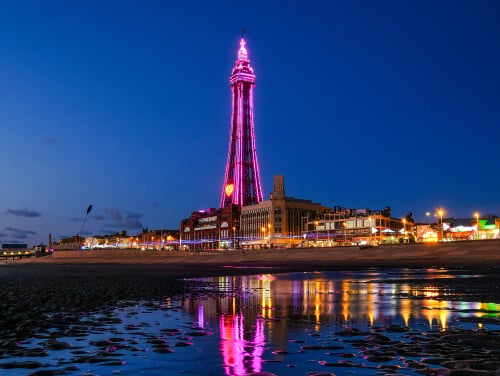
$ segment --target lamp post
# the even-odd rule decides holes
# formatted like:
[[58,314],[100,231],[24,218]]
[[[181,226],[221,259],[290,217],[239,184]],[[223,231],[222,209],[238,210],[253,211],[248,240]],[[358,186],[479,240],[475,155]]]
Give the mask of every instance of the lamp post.
[[404,218],[402,219],[403,223],[403,228],[404,242],[406,242],[406,218]]
[[372,216],[368,217],[369,221],[369,226],[370,226],[369,230],[370,234],[370,244],[372,244],[372,217],[370,217]]
[[344,244],[346,247],[347,243],[347,231],[346,222],[343,222],[344,230],[345,238],[345,242]]
[[441,209],[439,209],[438,214],[440,216],[441,224],[441,240],[443,243],[444,239],[444,234],[443,217],[444,211]]
[[476,228],[477,226],[476,233],[476,240],[479,240],[479,214],[477,211],[476,213],[474,213],[475,218],[476,216]]
[[315,222],[316,232],[316,245],[318,245],[318,229],[319,221],[315,221],[314,224]]
[[304,242],[305,238],[306,240],[307,235],[307,231],[306,227],[308,218],[307,216],[302,216],[301,218],[301,222],[302,232],[301,234]]
[[261,228],[263,243],[264,246],[265,233],[266,229],[263,225]]
[[235,235],[236,227],[234,226],[232,227],[233,231],[233,249],[236,250]]
[[272,236],[271,227],[271,223],[268,223],[268,228],[269,244],[269,248],[272,248]]

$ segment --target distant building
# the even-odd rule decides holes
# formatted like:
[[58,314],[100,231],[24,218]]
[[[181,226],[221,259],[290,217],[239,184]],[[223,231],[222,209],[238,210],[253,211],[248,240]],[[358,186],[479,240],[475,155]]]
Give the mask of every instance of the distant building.
[[274,177],[274,186],[273,191],[270,195],[270,199],[253,205],[243,206],[241,210],[240,230],[239,232],[240,246],[247,248],[276,247],[287,246],[287,247],[301,244],[303,224],[310,218],[322,218],[324,213],[331,211],[331,209],[309,200],[298,199],[291,197],[287,197],[285,193],[284,176],[278,175]]
[[126,249],[146,249],[169,250],[177,249],[179,241],[179,230],[173,230],[163,229],[153,230],[143,229],[142,232],[134,236],[127,235],[127,231],[121,231],[113,234],[92,236],[86,238],[83,245],[85,249],[113,248]]
[[6,244],[2,244],[2,249],[6,250],[10,250],[14,249],[18,250],[23,250],[28,248],[27,244],[23,243],[4,243]]

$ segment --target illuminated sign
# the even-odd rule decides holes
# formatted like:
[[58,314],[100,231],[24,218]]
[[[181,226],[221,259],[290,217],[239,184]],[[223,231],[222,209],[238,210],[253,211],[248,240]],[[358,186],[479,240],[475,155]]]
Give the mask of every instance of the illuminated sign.
[[225,192],[226,196],[230,197],[232,195],[234,188],[234,184],[230,183],[225,186]]

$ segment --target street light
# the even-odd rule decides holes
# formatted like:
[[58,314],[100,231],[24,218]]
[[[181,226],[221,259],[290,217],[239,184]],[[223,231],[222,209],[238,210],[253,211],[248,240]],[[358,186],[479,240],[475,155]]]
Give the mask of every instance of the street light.
[[370,217],[372,216],[368,217],[369,221],[370,230],[369,228],[370,234],[370,244],[374,243],[372,241],[372,217]]
[[[265,234],[266,228],[263,226],[261,228],[263,241],[265,238]],[[264,241],[263,244],[264,246]]]
[[404,241],[406,241],[406,218],[404,218],[402,219],[403,223],[403,229]]
[[271,229],[271,223],[268,223],[267,227],[268,226],[269,242],[269,247],[272,248],[271,245],[271,240],[272,240],[271,238],[272,234]]
[[233,231],[233,249],[236,249],[235,236],[236,227],[234,226],[232,227]]
[[343,222],[344,230],[345,237],[345,241],[344,245],[347,245],[347,231],[346,222]]
[[443,216],[444,212],[443,209],[439,209],[438,214],[440,216],[441,222],[441,240],[443,243],[444,239]]
[[476,233],[476,240],[480,239],[479,238],[479,214],[477,211],[476,213],[474,213],[475,218],[476,216],[476,228],[477,226]]
[[315,223],[316,229],[316,246],[318,242],[318,229],[319,221],[316,220],[314,223]]

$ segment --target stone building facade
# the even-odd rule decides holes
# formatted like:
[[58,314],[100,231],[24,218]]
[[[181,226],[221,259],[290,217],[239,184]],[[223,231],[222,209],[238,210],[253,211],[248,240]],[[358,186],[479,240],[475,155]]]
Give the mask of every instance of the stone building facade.
[[240,247],[247,248],[290,247],[301,243],[302,229],[309,218],[323,218],[323,214],[330,211],[330,209],[312,201],[287,197],[285,193],[284,178],[281,174],[274,177],[274,187],[269,200],[263,201],[257,204],[245,206],[241,207],[241,216],[239,230]]

